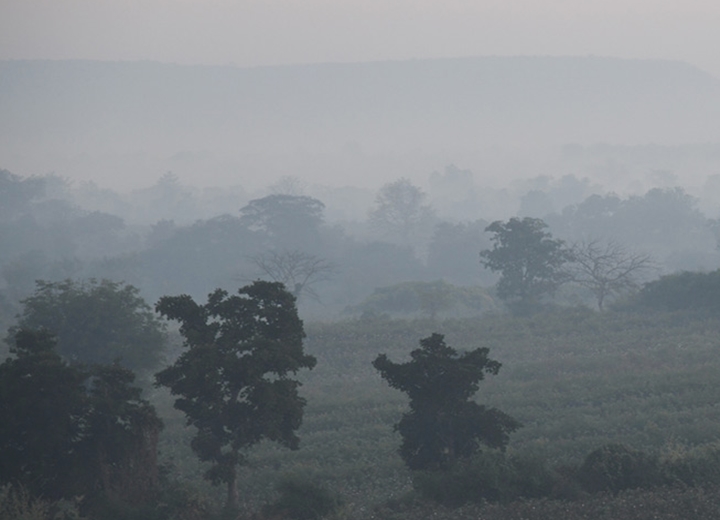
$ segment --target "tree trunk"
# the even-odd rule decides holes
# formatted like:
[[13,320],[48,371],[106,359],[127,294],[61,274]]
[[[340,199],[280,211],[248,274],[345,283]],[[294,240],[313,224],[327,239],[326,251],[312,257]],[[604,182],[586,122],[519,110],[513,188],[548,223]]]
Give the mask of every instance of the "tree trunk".
[[237,470],[236,466],[233,466],[232,473],[229,480],[227,482],[227,499],[225,507],[227,513],[236,513],[239,509],[239,497],[237,485]]

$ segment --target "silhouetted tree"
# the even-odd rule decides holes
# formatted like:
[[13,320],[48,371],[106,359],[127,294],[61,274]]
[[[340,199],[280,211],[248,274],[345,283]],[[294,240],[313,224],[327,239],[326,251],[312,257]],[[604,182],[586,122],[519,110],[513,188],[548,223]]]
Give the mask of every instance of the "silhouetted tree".
[[151,405],[140,398],[140,389],[130,386],[134,379],[132,372],[117,365],[98,365],[91,367],[67,364],[55,351],[55,339],[49,332],[21,329],[16,332],[11,352],[14,356],[0,366],[0,483],[17,482],[39,495],[57,497],[99,493],[134,504],[148,501],[156,489],[158,475],[157,458],[157,438],[162,425]]
[[504,448],[509,440],[509,434],[521,426],[518,422],[506,414],[494,408],[489,409],[469,399],[479,390],[479,383],[486,374],[496,375],[501,367],[500,363],[488,358],[488,348],[480,348],[460,354],[454,349],[445,344],[443,335],[433,333],[430,337],[420,340],[421,348],[411,351],[411,361],[400,364],[390,361],[385,354],[381,354],[373,361],[373,365],[390,386],[407,393],[410,399],[410,412],[403,415],[396,427],[402,437],[400,454],[410,470],[437,470],[448,469],[456,460],[468,458],[480,449],[482,444],[495,448]]
[[215,484],[227,484],[227,508],[232,511],[238,508],[237,466],[245,462],[245,450],[264,439],[277,442],[291,449],[297,449],[300,443],[295,431],[300,427],[305,400],[298,395],[299,382],[289,376],[304,368],[313,368],[316,359],[303,352],[304,331],[302,322],[298,317],[294,298],[281,283],[258,281],[242,288],[233,296],[219,289],[210,294],[206,304],[199,305],[186,295],[161,298],[155,308],[166,318],[179,321],[187,349],[173,365],[156,374],[156,384],[168,387],[178,397],[174,406],[185,413],[188,424],[198,428],[191,446],[200,459],[213,464],[204,476]]

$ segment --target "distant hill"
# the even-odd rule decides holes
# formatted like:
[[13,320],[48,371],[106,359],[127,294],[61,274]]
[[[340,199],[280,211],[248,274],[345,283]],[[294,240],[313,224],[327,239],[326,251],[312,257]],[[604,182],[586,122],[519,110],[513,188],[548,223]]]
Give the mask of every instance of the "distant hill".
[[[89,157],[132,156],[138,165],[152,157],[203,163],[204,153],[232,160],[255,155],[368,152],[389,154],[442,153],[498,145],[527,146],[604,143],[630,145],[651,143],[668,144],[716,141],[720,133],[720,80],[683,62],[583,57],[487,57],[386,62],[245,68],[174,65],[148,62],[0,61],[0,167],[19,168],[25,160],[36,168],[72,157],[89,167]],[[172,164],[158,159],[152,168],[171,168]]]

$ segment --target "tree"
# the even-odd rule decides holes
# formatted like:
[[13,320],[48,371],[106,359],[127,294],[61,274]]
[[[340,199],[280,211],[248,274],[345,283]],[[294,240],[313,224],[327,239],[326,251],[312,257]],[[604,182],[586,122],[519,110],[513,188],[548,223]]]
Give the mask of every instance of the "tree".
[[526,217],[522,219],[512,218],[507,222],[495,221],[487,227],[486,231],[494,234],[492,239],[493,249],[480,251],[480,262],[484,267],[502,274],[496,288],[499,297],[523,309],[537,304],[542,297],[553,293],[560,285],[568,280],[568,274],[564,268],[566,263],[572,259],[571,251],[564,247],[564,241],[553,239],[549,232],[544,231],[547,225],[540,219]]
[[443,335],[435,333],[419,342],[422,347],[411,352],[411,361],[400,364],[390,361],[385,354],[381,354],[373,361],[373,365],[390,386],[407,393],[410,399],[410,412],[403,415],[396,428],[403,438],[399,453],[410,470],[441,470],[450,468],[456,460],[465,459],[480,450],[481,443],[493,448],[504,448],[509,440],[509,434],[521,426],[518,422],[504,413],[494,408],[489,409],[469,399],[479,390],[479,383],[486,374],[497,375],[502,364],[487,357],[490,351],[486,348],[480,348],[461,354],[445,344]]
[[587,242],[576,243],[572,248],[573,261],[570,265],[571,280],[591,291],[596,299],[599,310],[603,310],[604,303],[608,297],[639,288],[639,277],[645,272],[654,269],[653,261],[649,255],[633,253],[617,242],[609,241],[604,244],[598,240]]
[[706,273],[702,272],[691,272],[687,271],[663,276],[656,280],[646,283],[635,298],[637,304],[643,307],[668,311],[690,310],[695,311],[702,311],[715,314],[720,310],[720,269]]
[[299,250],[283,250],[279,251],[271,251],[253,256],[252,261],[261,272],[273,281],[282,283],[290,289],[295,298],[299,299],[303,292],[307,293],[317,300],[318,294],[313,290],[312,286],[319,282],[328,280],[335,271],[335,266],[326,260]]
[[157,438],[162,425],[151,405],[140,398],[140,389],[131,386],[134,376],[131,371],[116,365],[101,365],[90,367],[68,364],[55,351],[55,339],[48,331],[21,329],[16,332],[11,352],[15,356],[0,364],[0,483],[18,482],[35,494],[56,498],[98,492],[132,503],[141,503],[149,499],[156,487],[158,475],[157,458]]
[[258,199],[251,200],[247,205],[240,209],[242,223],[252,230],[260,232],[276,245],[287,247],[311,246],[315,246],[318,239],[319,228],[323,222],[323,214],[325,206],[320,200],[307,196],[275,194]]
[[0,483],[19,482],[34,493],[52,497],[64,495],[61,490],[67,483],[63,481],[73,466],[74,439],[81,437],[81,424],[79,420],[85,414],[85,391],[83,385],[86,377],[85,373],[67,365],[54,350],[55,343],[51,334],[45,331],[37,332],[21,330],[16,333],[14,344],[11,348],[14,358],[8,358],[0,367],[0,474]]
[[434,212],[430,206],[425,203],[426,195],[420,188],[415,186],[407,179],[402,178],[394,182],[386,184],[380,189],[375,200],[375,205],[369,214],[369,220],[371,225],[386,237],[402,243],[411,244],[417,241],[425,233],[429,234],[434,217]]
[[213,464],[204,476],[214,484],[227,483],[227,508],[234,511],[238,508],[237,466],[246,462],[245,451],[265,438],[292,449],[297,449],[300,443],[295,431],[300,427],[305,400],[298,395],[299,382],[289,376],[304,368],[312,369],[317,361],[303,351],[304,330],[295,305],[295,298],[278,282],[257,281],[242,288],[233,297],[220,288],[210,294],[206,304],[199,305],[186,295],[160,298],[156,310],[169,319],[178,320],[187,349],[173,365],[156,374],[156,385],[168,387],[173,395],[181,396],[175,401],[175,407],[186,414],[188,424],[198,428],[191,446],[200,459]]
[[18,328],[38,329],[43,327],[57,335],[57,352],[72,363],[110,364],[119,359],[122,365],[134,370],[154,368],[158,363],[166,341],[164,326],[153,313],[151,308],[139,294],[139,290],[131,285],[104,279],[100,280],[75,281],[68,279],[61,282],[36,281],[36,292],[21,302],[24,306],[17,326],[11,333]]

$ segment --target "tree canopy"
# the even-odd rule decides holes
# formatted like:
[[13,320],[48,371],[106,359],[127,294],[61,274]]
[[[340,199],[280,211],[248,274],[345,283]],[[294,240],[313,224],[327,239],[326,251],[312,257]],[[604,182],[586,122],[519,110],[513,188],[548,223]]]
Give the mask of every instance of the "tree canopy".
[[411,361],[404,363],[393,363],[383,353],[373,361],[373,365],[390,386],[407,393],[410,399],[410,412],[404,414],[396,427],[402,437],[400,455],[411,470],[431,470],[448,469],[457,460],[467,458],[479,450],[482,444],[495,448],[503,448],[509,440],[509,434],[521,426],[515,419],[494,408],[487,408],[469,399],[479,390],[479,384],[486,374],[496,375],[501,367],[500,363],[488,357],[488,348],[480,348],[460,354],[454,349],[446,345],[443,335],[435,333],[420,341],[421,348],[411,351]]
[[570,278],[564,268],[565,264],[572,259],[572,254],[565,246],[562,240],[553,239],[551,234],[545,230],[548,226],[540,219],[526,217],[522,219],[512,218],[506,222],[496,221],[489,225],[485,230],[492,233],[493,248],[480,251],[480,261],[483,266],[493,271],[502,273],[497,286],[497,293],[500,298],[516,305],[526,306],[537,304],[543,296],[553,293],[563,283]]
[[168,387],[178,397],[174,406],[185,413],[188,424],[197,427],[197,432],[190,445],[200,459],[213,464],[205,476],[215,484],[226,483],[228,487],[228,508],[237,509],[236,467],[245,462],[245,450],[264,439],[276,442],[291,449],[298,449],[299,439],[295,433],[301,424],[305,401],[298,393],[300,382],[290,377],[301,369],[314,367],[316,360],[303,352],[304,329],[295,305],[295,298],[278,282],[257,281],[239,289],[236,296],[219,289],[209,295],[207,303],[201,306],[186,295],[160,298],[156,310],[169,319],[178,321],[187,349],[174,364],[155,375],[157,384]]
[[323,213],[325,209],[324,203],[317,199],[308,196],[275,194],[258,199],[251,200],[247,205],[240,209],[241,222],[251,230],[262,232],[276,246],[295,248],[300,247],[311,248],[316,245],[318,231],[324,220]]
[[375,200],[375,204],[369,214],[369,220],[371,225],[387,238],[406,244],[413,245],[423,235],[429,235],[435,215],[433,210],[425,201],[427,196],[419,187],[415,186],[407,179],[402,178],[394,182],[384,185],[379,191]]
[[158,476],[157,459],[157,436],[162,425],[152,406],[140,397],[140,389],[132,386],[134,376],[132,372],[117,365],[98,365],[91,367],[67,364],[55,351],[55,340],[49,331],[17,330],[11,353],[15,355],[0,365],[0,483],[16,482],[24,485],[33,493],[50,497],[65,497],[97,491],[134,503],[146,501],[154,491]]
[[105,279],[80,281],[68,279],[61,282],[36,281],[36,293],[22,301],[23,307],[17,327],[33,329],[43,328],[57,335],[57,352],[72,363],[109,364],[119,359],[122,365],[134,370],[156,368],[166,341],[164,326],[134,286]]

